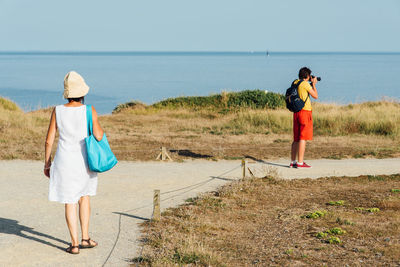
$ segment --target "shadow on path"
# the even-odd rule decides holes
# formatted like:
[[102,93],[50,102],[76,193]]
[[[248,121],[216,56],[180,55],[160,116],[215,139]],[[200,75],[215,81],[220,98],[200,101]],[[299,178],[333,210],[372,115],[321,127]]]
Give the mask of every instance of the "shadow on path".
[[193,158],[209,158],[213,157],[212,155],[202,154],[196,153],[190,150],[170,150],[170,152],[173,152],[179,154],[177,155]]
[[289,168],[289,165],[280,164],[271,162],[263,161],[265,160],[258,159],[254,157],[249,155],[245,155],[245,158],[251,159],[257,162],[268,165],[280,167]]
[[230,178],[223,177],[213,176],[209,176],[213,179],[217,179],[225,181],[235,181],[238,179]]
[[119,212],[113,212],[114,214],[118,214],[124,216],[137,219],[145,221],[149,221],[151,219],[147,218],[146,218],[138,216],[125,213]]
[[[31,240],[50,246],[64,251],[66,249],[63,247],[61,247],[51,243],[40,238],[47,238],[64,244],[69,245],[69,243],[65,241],[46,234],[35,231],[34,228],[29,227],[22,225],[20,225],[18,221],[9,219],[3,218],[0,217],[0,233],[6,234],[15,235]],[[27,235],[27,234],[31,234],[32,235]]]

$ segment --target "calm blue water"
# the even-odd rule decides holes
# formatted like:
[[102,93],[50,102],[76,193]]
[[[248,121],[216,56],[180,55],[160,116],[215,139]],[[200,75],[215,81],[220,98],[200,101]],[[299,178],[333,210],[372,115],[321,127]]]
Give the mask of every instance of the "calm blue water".
[[341,103],[360,102],[370,100],[379,100],[384,96],[399,99],[399,83],[397,79],[400,74],[400,54],[312,53],[270,53],[269,58],[263,53],[136,53],[0,53],[0,95],[15,101],[26,111],[63,103],[63,78],[68,71],[75,70],[81,74],[91,88],[86,100],[86,104],[93,104],[101,114],[110,113],[116,105],[132,100],[139,100],[149,104],[169,97],[201,95],[207,95],[224,91],[237,91],[245,89],[260,89],[283,93],[297,76],[298,69],[303,66],[311,67],[314,75],[322,76],[322,80],[317,86],[320,97],[318,101]]

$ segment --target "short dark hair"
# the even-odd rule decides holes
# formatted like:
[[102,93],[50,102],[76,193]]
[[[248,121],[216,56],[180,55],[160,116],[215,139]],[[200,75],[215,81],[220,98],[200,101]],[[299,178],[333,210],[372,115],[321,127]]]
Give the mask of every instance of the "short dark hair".
[[84,104],[84,96],[76,98],[68,98],[68,102],[72,102],[72,101],[76,102],[80,102],[80,103]]
[[309,75],[310,76],[311,75],[311,71],[308,67],[304,67],[300,69],[299,72],[298,77],[299,75],[299,79],[307,79]]

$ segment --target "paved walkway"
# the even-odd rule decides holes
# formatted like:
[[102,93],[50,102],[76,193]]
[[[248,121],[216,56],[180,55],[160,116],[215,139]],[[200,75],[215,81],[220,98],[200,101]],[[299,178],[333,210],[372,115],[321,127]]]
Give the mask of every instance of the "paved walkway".
[[[98,248],[81,251],[80,255],[69,255],[63,251],[68,246],[69,236],[65,223],[63,205],[47,201],[48,180],[42,174],[42,161],[0,161],[0,266],[128,266],[128,260],[138,255],[140,231],[138,224],[151,217],[153,189],[161,189],[162,209],[178,205],[188,198],[202,192],[213,190],[225,183],[241,176],[240,161],[189,161],[182,163],[140,162],[120,162],[112,171],[99,175],[98,195],[92,199],[91,237],[100,243]],[[285,161],[249,161],[247,165],[258,177],[269,172],[275,172],[283,178],[314,178],[332,176],[356,176],[364,174],[374,175],[400,173],[400,158],[379,160],[373,159],[347,160],[322,160],[308,161],[314,168],[307,170],[288,169]]]

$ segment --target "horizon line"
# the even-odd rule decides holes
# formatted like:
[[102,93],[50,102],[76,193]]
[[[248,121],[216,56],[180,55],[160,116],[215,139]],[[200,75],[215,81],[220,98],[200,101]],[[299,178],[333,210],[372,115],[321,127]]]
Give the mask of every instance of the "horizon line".
[[244,54],[264,55],[269,54],[269,55],[274,54],[400,54],[400,51],[275,51],[271,50],[243,51],[216,50],[200,51],[192,50],[194,51],[176,50],[169,51],[167,50],[163,51],[141,50],[128,50],[124,51],[114,50],[104,50],[100,51],[90,50],[23,50],[5,51],[0,50],[0,54],[4,55],[6,54],[25,55],[32,54],[30,55],[39,54],[67,55],[94,54]]

